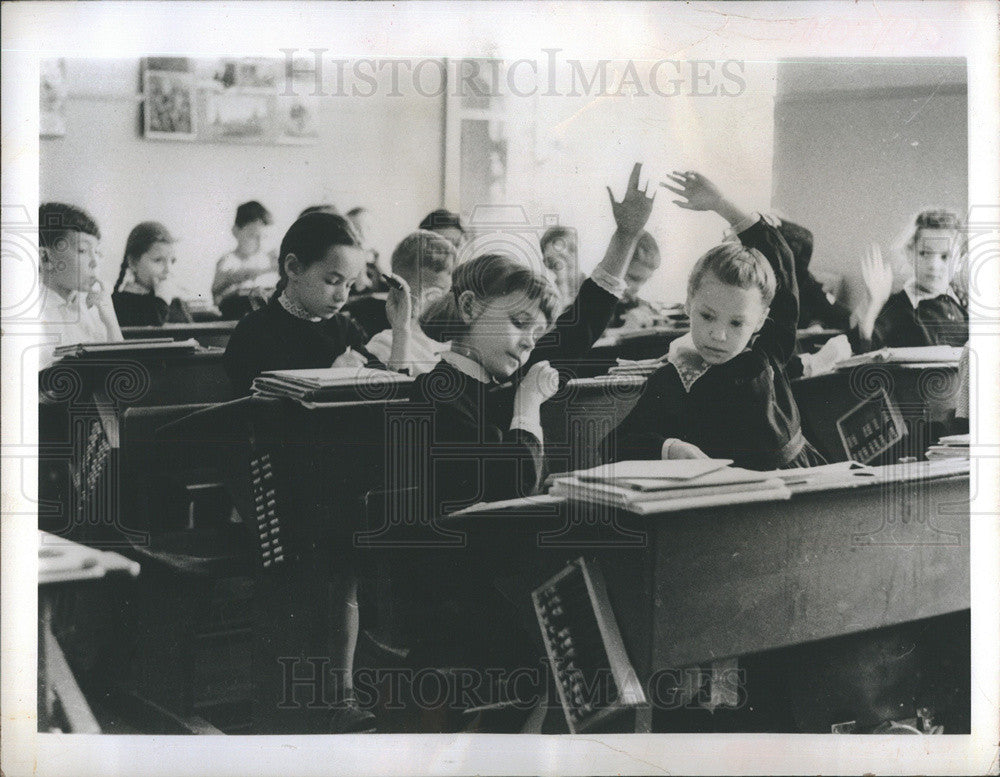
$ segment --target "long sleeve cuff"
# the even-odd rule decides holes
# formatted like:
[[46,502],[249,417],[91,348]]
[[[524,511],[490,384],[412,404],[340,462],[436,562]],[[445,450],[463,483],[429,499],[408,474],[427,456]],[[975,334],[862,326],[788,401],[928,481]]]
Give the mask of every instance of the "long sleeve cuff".
[[726,241],[734,239],[740,234],[756,224],[762,217],[758,212],[751,212],[742,220],[725,231],[722,239]]
[[590,275],[591,280],[601,288],[617,298],[621,299],[627,289],[627,285],[623,278],[618,277],[610,273],[599,265]]
[[524,413],[515,415],[511,420],[510,429],[513,430],[518,429],[529,433],[533,435],[537,438],[540,445],[544,445],[544,436],[540,420],[540,415],[537,411],[533,413]]

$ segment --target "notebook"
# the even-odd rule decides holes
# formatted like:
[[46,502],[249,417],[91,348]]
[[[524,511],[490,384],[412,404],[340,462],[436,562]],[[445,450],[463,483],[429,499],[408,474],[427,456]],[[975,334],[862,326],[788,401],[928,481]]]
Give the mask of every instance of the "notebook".
[[[655,480],[656,481],[677,482],[683,486],[688,481],[724,469],[733,462],[728,459],[676,459],[672,460],[636,460],[615,462],[572,473],[583,481],[596,481],[613,482],[619,485],[625,482],[642,486],[641,481]],[[748,472],[734,467],[733,472]]]

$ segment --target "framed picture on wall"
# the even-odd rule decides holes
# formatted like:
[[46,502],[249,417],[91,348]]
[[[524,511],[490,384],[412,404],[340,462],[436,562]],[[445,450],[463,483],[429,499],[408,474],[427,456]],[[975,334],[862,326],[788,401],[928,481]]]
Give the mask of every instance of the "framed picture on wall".
[[143,75],[143,125],[145,137],[152,139],[169,140],[195,140],[197,131],[195,106],[196,96],[193,74],[185,71],[145,69]]

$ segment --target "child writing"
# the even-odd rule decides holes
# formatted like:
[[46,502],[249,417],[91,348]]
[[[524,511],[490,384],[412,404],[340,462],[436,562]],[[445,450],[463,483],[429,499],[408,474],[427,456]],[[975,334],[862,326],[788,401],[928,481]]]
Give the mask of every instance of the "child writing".
[[945,344],[960,347],[968,340],[968,314],[965,306],[952,288],[960,247],[961,223],[957,215],[949,211],[930,210],[922,212],[916,217],[912,234],[906,244],[905,250],[913,269],[913,277],[895,294],[891,293],[893,278],[892,269],[884,262],[878,245],[871,246],[862,261],[862,272],[869,298],[868,305],[859,316],[855,349],[861,351],[886,347],[907,347]]
[[54,346],[86,342],[123,341],[112,301],[97,276],[100,259],[100,231],[93,219],[82,209],[64,203],[42,203],[39,208],[39,244],[41,295],[40,320],[49,339],[40,356],[40,368],[52,364]]
[[727,220],[741,242],[727,242],[710,250],[698,260],[689,276],[686,307],[691,321],[691,332],[671,344],[667,364],[650,377],[634,410],[605,441],[614,460],[711,457],[732,459],[737,466],[761,470],[822,463],[821,459],[801,434],[799,414],[784,368],[795,349],[798,308],[792,254],[776,229],[757,216],[748,216],[728,201],[710,181],[696,172],[675,173],[662,185],[684,198],[674,202],[685,209],[714,211]]
[[[144,222],[137,225],[129,234],[118,278],[115,284],[112,298],[119,323],[123,326],[160,326],[166,323],[190,323],[193,319],[184,301],[176,296],[176,289],[170,289],[169,279],[177,257],[173,248],[174,239],[166,228],[157,222]],[[131,272],[131,278],[126,280],[127,272]]]
[[[265,371],[379,364],[365,349],[369,337],[354,320],[339,311],[347,300],[350,284],[364,266],[364,254],[353,229],[343,217],[317,211],[298,219],[285,234],[280,247],[280,279],[275,293],[265,306],[246,315],[235,328],[226,349],[224,364],[236,396],[248,395],[254,377]],[[399,362],[403,361],[411,324],[409,288],[401,278],[400,289],[391,291],[387,308],[400,349],[392,355]]]
[[450,291],[456,256],[455,248],[449,241],[437,234],[426,230],[418,230],[402,240],[391,255],[392,272],[407,282],[411,296],[411,319],[408,343],[401,344],[396,340],[395,329],[386,329],[375,334],[367,345],[367,350],[394,370],[405,370],[415,376],[431,371],[451,344],[437,341],[427,336],[419,324],[419,316],[430,304]]
[[217,262],[212,288],[213,300],[226,319],[238,319],[250,309],[249,295],[257,285],[266,284],[268,279],[277,271],[277,262],[273,252],[264,252],[262,246],[267,227],[273,222],[270,212],[257,201],[249,201],[238,206],[232,231],[237,244],[234,250],[222,256]]

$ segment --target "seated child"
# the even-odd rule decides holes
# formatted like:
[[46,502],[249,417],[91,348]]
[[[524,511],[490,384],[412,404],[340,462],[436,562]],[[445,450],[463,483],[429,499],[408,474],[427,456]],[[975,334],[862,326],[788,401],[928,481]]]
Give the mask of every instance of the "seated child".
[[352,288],[352,296],[356,294],[371,294],[388,292],[389,288],[383,279],[379,264],[379,253],[371,245],[373,231],[370,213],[367,209],[361,206],[356,206],[347,212],[346,216],[356,231],[366,254],[366,263],[364,273],[360,274]]
[[[119,323],[123,326],[160,326],[166,323],[191,323],[193,319],[184,301],[176,295],[176,288],[172,288],[169,279],[177,257],[173,248],[174,239],[164,225],[155,222],[142,222],[129,233],[119,275],[112,294],[112,298]],[[126,280],[127,273],[131,273],[131,278]]]
[[456,249],[461,249],[468,237],[460,216],[445,209],[438,209],[428,214],[418,225],[419,229],[436,232],[453,244]]
[[586,276],[580,272],[578,264],[578,247],[576,230],[570,227],[554,226],[546,230],[540,239],[540,246],[543,264],[548,272],[550,278],[555,284],[563,301],[563,305],[568,305],[575,297]]
[[686,308],[691,321],[691,332],[671,344],[667,364],[650,377],[637,404],[623,423],[606,438],[605,446],[613,460],[711,457],[732,459],[736,466],[762,470],[823,463],[820,455],[805,441],[800,426],[800,417],[784,367],[794,352],[798,314],[797,293],[791,252],[778,231],[757,215],[747,216],[729,202],[712,183],[698,173],[674,173],[663,186],[685,198],[674,202],[685,209],[714,211],[727,220],[740,239],[712,248],[697,261],[689,277]]
[[428,305],[450,291],[456,255],[454,246],[438,234],[421,229],[403,239],[392,254],[391,265],[393,273],[407,281],[411,295],[411,323],[407,338],[399,338],[393,329],[386,329],[377,333],[367,344],[367,350],[394,370],[407,370],[414,376],[431,371],[451,345],[429,338],[420,327],[419,318]]
[[659,266],[661,259],[658,244],[649,232],[643,231],[630,262],[625,278],[627,288],[615,311],[612,326],[629,326],[637,329],[652,325],[656,311],[650,304],[638,296],[639,291]]
[[272,285],[269,280],[277,271],[277,259],[272,252],[263,252],[262,245],[267,227],[273,222],[270,212],[257,201],[249,201],[238,206],[232,233],[237,241],[237,247],[217,260],[212,289],[213,300],[226,319],[234,320],[239,318],[251,309],[250,294],[259,286]]
[[[369,337],[354,320],[339,311],[347,300],[350,283],[362,269],[364,256],[354,231],[343,217],[317,211],[299,219],[289,228],[281,243],[278,288],[265,306],[246,315],[235,328],[226,349],[224,364],[236,396],[248,395],[254,378],[264,371],[345,366],[382,366],[365,348]],[[400,279],[401,288],[390,293],[390,312],[394,329],[401,331],[410,327],[410,302],[408,285]]]
[[39,206],[39,247],[41,294],[39,316],[47,341],[40,355],[40,369],[53,363],[53,350],[57,346],[77,343],[123,341],[111,297],[105,291],[97,276],[100,257],[100,231],[93,219],[83,210],[68,204],[49,202]]
[[892,270],[883,260],[877,244],[872,246],[862,263],[862,271],[869,298],[868,306],[860,315],[854,345],[856,352],[885,347],[909,347],[945,344],[960,347],[969,340],[968,315],[966,308],[951,286],[961,248],[960,241],[962,225],[957,215],[948,211],[924,211],[917,216],[913,232],[905,247],[913,269],[913,277],[904,284],[903,289],[892,295]]

